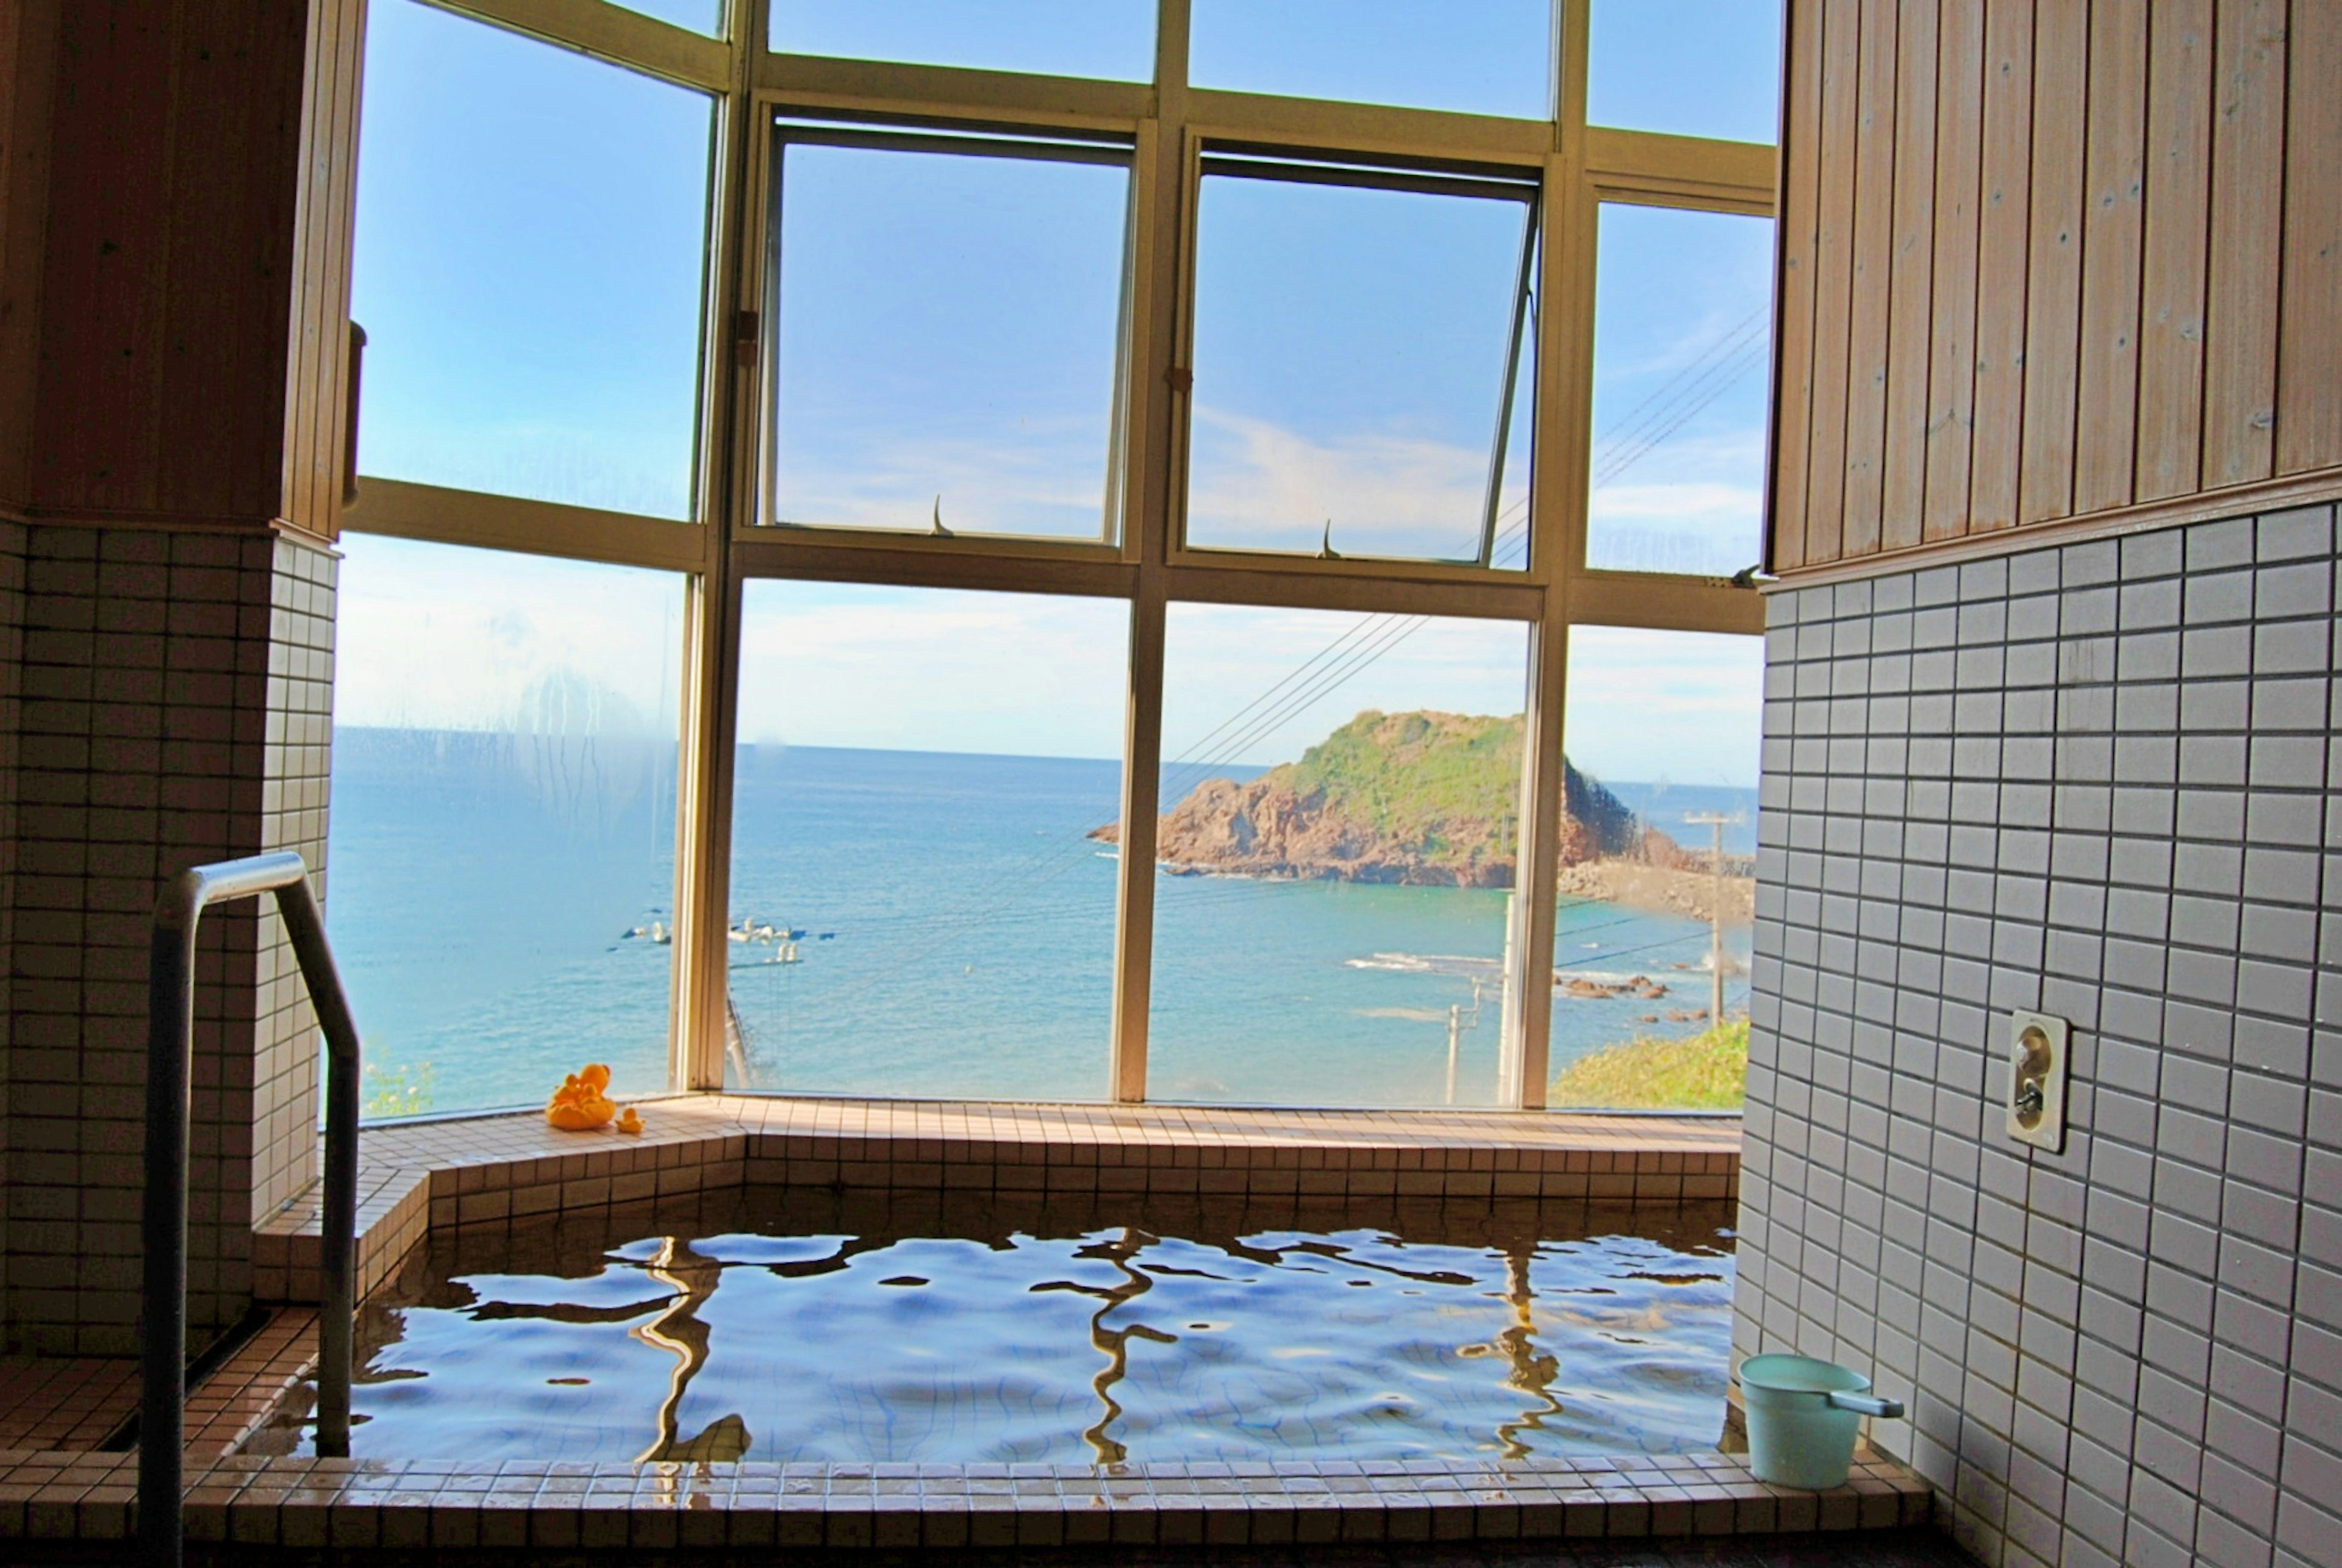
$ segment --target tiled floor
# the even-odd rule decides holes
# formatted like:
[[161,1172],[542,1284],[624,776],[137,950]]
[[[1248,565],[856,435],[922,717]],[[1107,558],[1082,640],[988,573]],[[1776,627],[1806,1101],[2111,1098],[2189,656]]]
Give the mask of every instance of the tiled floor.
[[[1946,1536],[1930,1527],[1859,1534],[1782,1537],[1760,1542],[1689,1538],[1628,1543],[1561,1543],[1204,1549],[1130,1548],[966,1551],[951,1553],[947,1561],[960,1568],[1974,1568]],[[708,1551],[606,1554],[530,1553],[522,1561],[537,1568],[768,1568],[772,1554]],[[245,1545],[190,1543],[187,1568],[307,1568],[325,1560],[321,1553]],[[372,1552],[357,1561],[379,1568],[513,1568],[512,1553],[424,1550]],[[795,1554],[788,1561],[810,1568],[902,1568],[939,1560],[931,1553],[873,1550]],[[26,1543],[20,1562],[128,1568],[129,1555],[78,1543],[63,1545]]]
[[[141,1396],[136,1360],[85,1358],[67,1361],[13,1358],[0,1363],[0,1449],[79,1453],[94,1452],[135,1412]],[[214,1373],[189,1391],[183,1438],[190,1457],[207,1458],[233,1453],[274,1409],[285,1393],[307,1372],[315,1357],[315,1312],[294,1306],[277,1312]]]
[[[1470,1463],[1415,1462],[1074,1466],[807,1463],[565,1463],[519,1461],[475,1469],[458,1462],[225,1457],[189,1465],[185,1527],[191,1541],[305,1549],[572,1552],[854,1548],[1392,1545],[1533,1540],[1634,1539],[1888,1530],[1927,1519],[1929,1490],[1902,1467],[1865,1456],[1845,1487],[1802,1493],[1755,1483],[1739,1458],[1711,1453]],[[120,1540],[129,1533],[136,1455],[30,1453],[0,1452],[0,1540]]]

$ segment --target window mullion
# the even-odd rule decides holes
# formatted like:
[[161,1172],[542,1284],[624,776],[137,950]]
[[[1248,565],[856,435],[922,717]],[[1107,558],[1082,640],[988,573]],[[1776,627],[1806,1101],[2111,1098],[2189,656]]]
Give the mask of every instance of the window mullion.
[[1160,812],[1161,737],[1168,545],[1176,490],[1175,467],[1186,401],[1172,386],[1186,266],[1181,238],[1188,165],[1185,130],[1189,0],[1160,0],[1157,25],[1157,117],[1141,125],[1134,166],[1132,244],[1128,265],[1129,309],[1118,398],[1124,415],[1119,480],[1124,550],[1137,572],[1131,614],[1128,708],[1126,735],[1109,1092],[1116,1102],[1136,1103],[1146,1098],[1156,884],[1156,833]]
[[732,80],[719,125],[718,162],[710,226],[709,311],[703,338],[706,394],[700,462],[701,519],[708,547],[706,566],[691,585],[684,678],[685,725],[679,752],[676,871],[676,1010],[672,1044],[676,1087],[694,1090],[723,1088],[728,1004],[728,946],[732,773],[737,708],[739,590],[726,544],[738,518],[755,505],[758,356],[736,353],[742,322],[755,320],[761,210],[751,184],[761,125],[753,98],[751,65],[765,25],[766,0],[732,0]]

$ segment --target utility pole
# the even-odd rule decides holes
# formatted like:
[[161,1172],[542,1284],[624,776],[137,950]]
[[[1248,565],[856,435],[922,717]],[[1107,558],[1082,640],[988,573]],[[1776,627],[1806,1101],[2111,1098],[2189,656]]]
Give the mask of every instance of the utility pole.
[[1456,1096],[1463,1011],[1460,1004],[1451,1004],[1448,1024],[1448,1038],[1446,1079],[1446,1104],[1454,1105]]
[[1713,830],[1711,917],[1711,1003],[1709,1017],[1711,1031],[1722,1027],[1725,979],[1725,963],[1722,920],[1725,885],[1723,850],[1723,829],[1730,819],[1719,813],[1693,813],[1684,818],[1688,825],[1709,825]]

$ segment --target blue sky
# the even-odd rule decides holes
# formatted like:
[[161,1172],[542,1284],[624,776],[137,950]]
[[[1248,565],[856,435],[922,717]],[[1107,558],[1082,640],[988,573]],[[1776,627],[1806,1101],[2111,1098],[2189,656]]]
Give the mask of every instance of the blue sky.
[[[377,0],[371,13],[353,313],[370,333],[360,466],[367,473],[679,519],[690,514],[712,102],[706,96],[405,0]],[[1103,507],[1127,175],[1118,168],[796,146],[790,152],[784,209],[776,485],[784,515],[804,522],[924,528],[941,493],[944,522],[957,530],[1091,536]],[[1191,504],[1198,541],[1310,548],[1330,515],[1337,550],[1466,555],[1476,544],[1517,256],[1519,207],[1504,203],[1215,178],[1202,210]],[[1602,225],[1597,338],[1596,546],[1660,553],[1616,563],[1731,571],[1753,560],[1765,387],[1742,325],[1767,294],[1768,225],[1749,219],[1611,209]],[[1196,0],[1194,76],[1201,83],[1486,110],[1541,113],[1546,10],[1534,0],[1489,0],[1464,9],[1429,0]],[[474,596],[435,620],[435,650],[389,682],[354,667],[397,647],[398,606],[423,606],[448,576],[428,547],[358,542],[345,574],[345,722],[497,724],[516,699],[510,672],[570,657],[608,677],[631,713],[672,711],[641,686],[644,658],[610,659],[587,647],[608,588],[535,566],[505,575],[505,612]],[[1110,0],[776,0],[776,41],[800,49],[1143,78],[1152,68],[1152,6]],[[1770,138],[1777,54],[1775,8],[1746,0],[1601,0],[1594,11],[1594,117],[1648,128]],[[1439,705],[1518,709],[1517,651],[1459,674],[1457,642],[1425,631],[1378,660],[1373,684]],[[964,611],[916,594],[860,600],[820,604],[824,636],[906,662]],[[1241,704],[1249,678],[1325,641],[1299,614],[1246,620],[1225,672],[1196,665],[1195,689]],[[827,718],[766,714],[756,721],[803,744],[882,744],[878,695],[841,662]],[[1022,601],[1029,677],[1101,635],[1067,603]],[[1096,756],[1095,724],[1049,722],[1026,704],[984,750]],[[1674,644],[1613,659],[1615,683],[1696,685]],[[1696,724],[1678,748],[1625,753],[1639,772],[1708,783]],[[711,0],[638,0],[636,9],[712,29]],[[625,592],[665,605],[674,584],[646,573]],[[1506,502],[1521,494],[1526,442],[1516,440]],[[1572,714],[1572,754],[1602,745]]]
[[789,522],[926,529],[939,503],[946,525],[958,530],[1097,538],[1102,536],[1129,171],[1127,167],[794,145],[786,152],[778,350],[777,516]]

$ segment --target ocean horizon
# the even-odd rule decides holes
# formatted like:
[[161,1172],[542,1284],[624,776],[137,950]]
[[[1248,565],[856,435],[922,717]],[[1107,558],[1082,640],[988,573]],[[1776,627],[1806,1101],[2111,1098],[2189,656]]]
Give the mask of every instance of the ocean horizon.
[[[735,770],[731,911],[748,929],[727,945],[748,1089],[800,1093],[997,1099],[1106,1098],[1117,865],[1113,848],[1086,835],[1118,814],[1119,761],[761,744],[739,747]],[[326,885],[328,922],[374,1074],[375,1108],[440,1113],[540,1104],[565,1074],[591,1060],[610,1063],[620,1095],[665,1091],[673,949],[653,939],[672,924],[675,748],[671,743],[347,726],[337,732]],[[1172,874],[1158,877],[1148,1095],[1172,1101],[1399,1106],[1445,1104],[1451,1022],[1456,1037],[1456,1104],[1493,1104],[1506,892]],[[1702,1026],[1665,1014],[1706,1005],[1706,924],[1589,901],[1565,901],[1557,920],[1556,966],[1596,979],[1643,974],[1669,988],[1667,998],[1556,999],[1552,1068],[1637,1034],[1687,1034]],[[1682,812],[1740,812],[1726,849],[1753,851],[1756,792],[1605,781],[1644,820],[1704,848],[1708,830],[1680,827]],[[1726,934],[1741,972],[1727,984],[1727,1011],[1745,1005],[1748,931]],[[1205,774],[1166,769],[1181,795]],[[1264,768],[1214,768],[1208,776],[1247,778]]]

